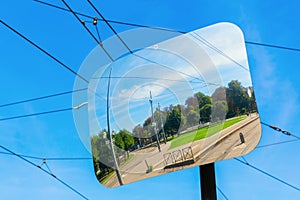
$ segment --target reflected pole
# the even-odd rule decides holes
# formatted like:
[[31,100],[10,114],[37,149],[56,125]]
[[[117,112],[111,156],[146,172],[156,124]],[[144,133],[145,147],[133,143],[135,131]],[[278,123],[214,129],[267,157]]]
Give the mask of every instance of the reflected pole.
[[[151,111],[152,115],[151,124],[154,125],[154,120],[153,107],[153,103],[151,91],[150,92],[150,96],[149,103],[150,101]],[[156,136],[156,139],[159,152],[161,152],[160,144],[159,139],[156,128],[156,126],[154,126],[154,132]]]
[[160,104],[158,102],[158,109],[160,117],[161,125],[162,132],[163,134],[164,142],[166,145],[166,137],[163,124],[162,116],[160,108]]
[[108,83],[107,94],[107,125],[108,131],[110,138],[110,147],[112,152],[115,168],[118,180],[120,185],[122,185],[124,184],[122,178],[117,161],[114,149],[113,141],[112,136],[112,134],[110,130],[110,114],[109,108],[110,108],[109,104],[110,90],[110,85],[111,77],[112,67],[110,70]]

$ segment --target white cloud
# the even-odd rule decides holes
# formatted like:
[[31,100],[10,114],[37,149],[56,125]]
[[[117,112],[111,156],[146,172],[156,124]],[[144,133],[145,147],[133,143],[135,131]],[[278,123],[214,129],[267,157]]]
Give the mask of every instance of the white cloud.
[[[163,96],[170,98],[170,93],[175,94],[178,103],[184,104],[185,99],[195,93],[193,87],[198,87],[206,84],[198,83],[191,83],[201,80],[207,83],[212,83],[216,84],[201,89],[211,94],[215,88],[227,84],[222,81],[240,80],[244,85],[251,85],[250,73],[246,70],[238,66],[215,50],[213,50],[189,35],[180,36],[155,45],[155,48],[150,47],[135,53],[137,56],[129,55],[120,59],[111,65],[112,69],[112,81],[111,85],[112,95],[111,99],[112,103],[111,108],[115,122],[122,126],[134,125],[134,120],[129,116],[139,111],[145,116],[149,114],[142,111],[148,102],[150,90],[152,92],[153,98],[157,100]],[[195,31],[228,56],[248,68],[247,57],[243,36],[237,27],[227,23],[223,23]],[[104,106],[99,105],[100,110]],[[170,99],[169,102],[175,102]]]

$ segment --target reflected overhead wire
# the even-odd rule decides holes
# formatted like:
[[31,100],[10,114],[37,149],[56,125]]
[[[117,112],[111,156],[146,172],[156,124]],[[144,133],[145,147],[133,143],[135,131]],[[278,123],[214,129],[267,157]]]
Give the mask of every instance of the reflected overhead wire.
[[193,35],[192,36],[199,41],[210,48],[226,58],[234,63],[238,66],[247,71],[249,71],[249,69],[238,62],[226,54],[221,50],[207,40],[203,37],[197,33],[195,31],[194,33],[195,35],[199,37],[200,38],[198,38]]
[[[111,77],[109,78],[113,79],[134,79],[155,80],[161,80],[168,81],[181,82],[188,83],[186,82],[197,83],[204,83],[204,80],[198,81],[192,81],[194,80],[189,81],[180,79],[172,79],[156,77],[151,77],[135,76],[113,76]],[[107,79],[110,77],[105,76],[100,76],[102,77],[94,77],[90,79]],[[218,84],[208,83],[211,85],[216,85]]]

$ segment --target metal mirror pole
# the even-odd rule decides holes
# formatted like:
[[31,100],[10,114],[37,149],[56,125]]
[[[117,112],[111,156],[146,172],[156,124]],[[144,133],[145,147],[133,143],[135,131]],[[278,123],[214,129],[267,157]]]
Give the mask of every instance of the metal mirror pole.
[[212,163],[208,164],[199,166],[200,170],[200,187],[202,200],[217,200],[216,185],[215,171],[215,167],[214,163]]

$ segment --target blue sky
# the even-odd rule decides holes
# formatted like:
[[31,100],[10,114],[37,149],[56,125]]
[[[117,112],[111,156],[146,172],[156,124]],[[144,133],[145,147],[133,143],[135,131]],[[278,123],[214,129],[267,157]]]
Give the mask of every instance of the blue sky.
[[[245,40],[300,48],[300,27],[296,26],[300,22],[299,1],[231,1],[230,3],[222,1],[160,1],[156,0],[148,1],[105,1],[96,4],[106,18],[111,19],[186,31],[190,31],[220,22],[230,22],[239,26],[244,32]],[[298,66],[299,52],[294,52],[250,45],[246,45],[252,78],[260,114],[262,121],[284,128],[295,134],[299,128],[299,71]],[[3,26],[1,26],[0,32],[1,60],[0,89],[2,93],[0,100],[1,104],[49,94],[72,90],[75,76],[63,68]],[[95,47],[95,43],[71,14],[43,6],[32,1],[6,1],[1,3],[0,18],[24,34],[72,68],[78,70],[81,64],[90,51]],[[91,199],[181,199],[199,199],[199,169],[195,168],[177,172],[139,182],[115,189],[106,189],[98,183],[93,173],[92,161],[84,160],[80,161],[48,161],[51,170],[59,177]],[[90,153],[85,148],[76,132],[72,112],[64,112],[54,114],[0,122],[0,144],[18,153],[42,157],[91,157]],[[15,157],[0,154],[0,199],[82,199],[54,179],[32,166]],[[234,160],[216,162],[217,184],[230,199],[299,199],[300,193]],[[254,150],[246,158],[250,163],[296,186],[300,186],[298,171],[300,166],[298,142]],[[68,95],[0,109],[0,118],[69,107],[72,105],[72,96]],[[260,145],[291,139],[264,127]],[[92,15],[95,14],[86,1],[77,2],[69,1],[73,9]],[[105,25],[100,25],[100,30],[103,40],[113,35]],[[132,27],[116,25],[116,31],[121,32]],[[59,0],[54,0],[50,2],[63,6]]]
[[[163,109],[167,108],[171,105],[175,105],[179,104],[184,105],[187,98],[193,96],[196,92],[201,92],[208,95],[212,95],[217,87],[227,86],[230,81],[235,80],[239,80],[244,87],[252,86],[243,34],[239,28],[231,23],[218,23],[211,26],[196,30],[184,35],[180,35],[171,39],[161,42],[154,42],[149,48],[136,52],[140,57],[131,55],[125,56],[111,64],[111,61],[103,66],[99,67],[98,63],[88,60],[96,60],[95,56],[101,57],[101,50],[99,46],[95,48],[85,61],[86,64],[81,65],[80,71],[85,72],[93,69],[95,65],[99,68],[95,74],[91,76],[92,81],[89,87],[91,91],[97,91],[97,95],[91,92],[88,101],[95,101],[95,105],[89,104],[89,112],[95,112],[100,127],[90,132],[96,135],[100,129],[107,129],[106,114],[106,99],[108,80],[110,69],[112,69],[110,91],[111,89],[111,127],[116,130],[125,129],[131,131],[138,124],[142,124],[151,114],[149,102],[149,92],[151,91],[153,98],[153,106],[155,111],[159,102]],[[143,31],[139,30],[133,30],[119,33],[122,38],[131,38],[126,35],[140,36],[139,43],[143,44],[146,39],[149,35],[153,34],[153,30],[144,28]],[[237,62],[241,64],[241,67],[229,59],[212,48],[212,45]],[[132,44],[138,43],[136,37],[131,37],[134,39],[126,39],[126,44],[132,48]],[[157,40],[170,33],[165,31],[157,31],[162,36]],[[109,41],[119,42],[119,37],[115,37]],[[91,126],[98,123],[92,118]],[[108,55],[102,55],[104,59]],[[204,42],[209,41],[210,45]],[[104,42],[105,46],[110,45]],[[79,86],[74,89],[81,89]],[[115,46],[114,50],[120,46]],[[140,58],[147,58],[147,60]]]

